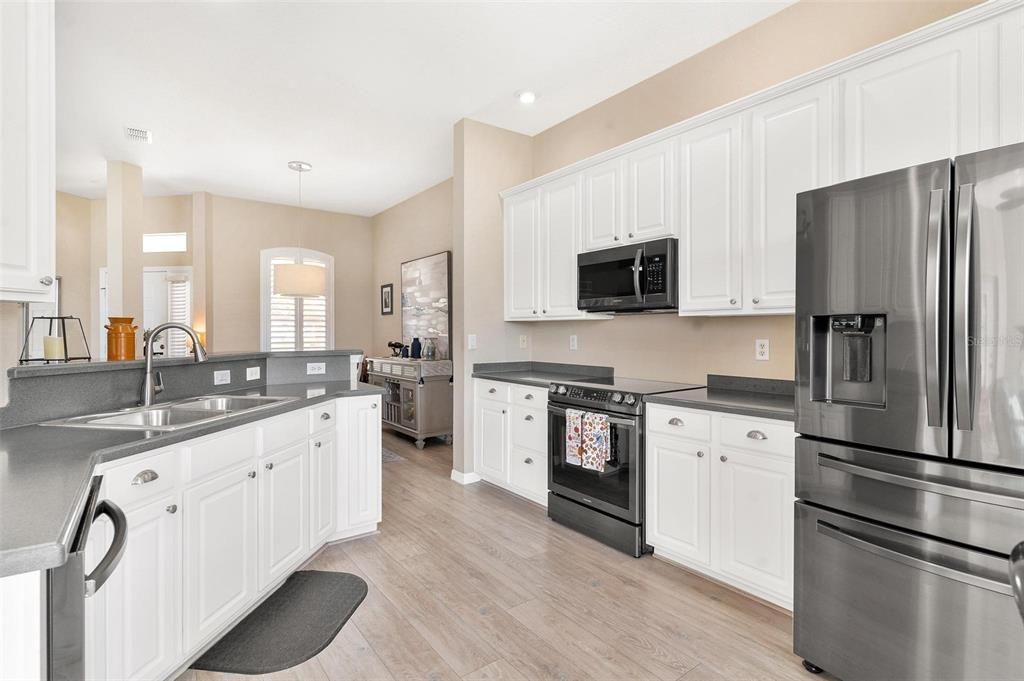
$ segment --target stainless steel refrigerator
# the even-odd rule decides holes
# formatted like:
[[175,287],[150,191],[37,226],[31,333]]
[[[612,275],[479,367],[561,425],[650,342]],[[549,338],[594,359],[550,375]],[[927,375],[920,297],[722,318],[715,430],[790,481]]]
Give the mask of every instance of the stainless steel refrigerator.
[[820,667],[844,681],[911,680],[1018,680],[1024,678],[1024,630],[1012,597],[1006,559],[1024,532],[1024,143],[860,179],[800,194],[797,198],[796,396],[797,458],[794,647],[811,672]]

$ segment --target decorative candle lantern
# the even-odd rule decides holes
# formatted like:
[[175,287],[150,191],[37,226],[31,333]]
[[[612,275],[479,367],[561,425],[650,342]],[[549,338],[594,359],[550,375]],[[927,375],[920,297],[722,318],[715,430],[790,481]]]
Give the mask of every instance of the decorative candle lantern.
[[19,364],[42,363],[59,363],[75,361],[92,361],[83,326],[79,317],[71,316],[37,316],[32,319],[19,360]]

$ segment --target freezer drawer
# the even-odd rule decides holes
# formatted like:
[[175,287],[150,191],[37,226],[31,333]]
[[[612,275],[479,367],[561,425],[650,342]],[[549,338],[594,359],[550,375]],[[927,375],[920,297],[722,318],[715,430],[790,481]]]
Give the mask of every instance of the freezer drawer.
[[996,556],[894,530],[796,502],[796,577],[794,611],[794,652],[844,681],[877,681],[884,678],[905,681],[1019,681],[1024,664],[1024,631],[1008,583],[1007,560]]
[[796,440],[796,496],[812,503],[914,531],[1007,555],[1017,543],[1024,539],[1024,475],[990,471],[932,460],[855,448],[801,437]]

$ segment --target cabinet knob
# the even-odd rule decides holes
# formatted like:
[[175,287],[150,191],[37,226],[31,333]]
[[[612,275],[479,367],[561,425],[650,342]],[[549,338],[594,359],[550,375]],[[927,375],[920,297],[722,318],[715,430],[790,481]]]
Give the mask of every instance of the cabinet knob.
[[723,455],[720,456],[720,461],[724,463],[725,462],[727,462],[728,458],[727,456]]
[[756,297],[752,299],[752,303],[754,304],[758,304],[759,302],[759,298]]
[[618,236],[614,236],[613,239],[615,241],[619,241],[620,239],[620,237]]
[[759,430],[751,430],[745,435],[749,438],[755,440],[766,440],[767,438],[766,434]]
[[497,389],[492,387],[488,389],[488,393],[491,394],[495,394]]
[[628,233],[628,238],[633,238],[634,236],[634,234],[632,233]]
[[269,462],[265,464],[265,469],[268,470],[273,470],[274,466],[273,462]]
[[534,417],[531,415],[526,415],[524,418],[525,421],[530,422],[534,421]]
[[331,416],[328,412],[324,412],[320,414],[320,419],[326,421],[326,420],[330,420]]
[[46,275],[39,280],[42,285],[46,286],[50,286],[54,283],[54,279],[51,275]]
[[537,314],[537,313],[536,309],[534,309],[530,312],[533,314]]
[[674,426],[684,426],[684,422],[682,420],[677,417],[672,417],[674,418],[669,419],[668,424]]
[[541,312],[542,314],[546,314],[546,309],[542,309]]
[[532,464],[533,463],[533,459],[530,457],[528,457],[524,459],[524,463],[528,464]]
[[507,412],[504,408],[501,413],[503,414],[507,414]]
[[247,474],[249,478],[255,478],[256,476],[256,471],[251,471]]
[[175,504],[171,504],[166,507],[166,512],[170,514],[174,514],[178,510],[178,506]]
[[313,444],[316,448],[320,448],[322,445],[323,444],[319,441],[317,441]]
[[697,453],[696,452],[698,458],[703,458],[705,454],[703,451],[698,450]]
[[737,301],[735,298],[731,298],[729,302],[731,306],[732,305],[734,305],[738,302]]
[[370,406],[374,409],[377,409],[377,403],[374,403]]

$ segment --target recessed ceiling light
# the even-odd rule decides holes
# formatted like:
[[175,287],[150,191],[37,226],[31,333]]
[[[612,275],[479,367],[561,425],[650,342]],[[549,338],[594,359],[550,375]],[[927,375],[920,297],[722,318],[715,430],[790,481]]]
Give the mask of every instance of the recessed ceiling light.
[[529,105],[535,102],[537,97],[535,92],[531,91],[521,91],[517,94],[520,103],[525,105]]

